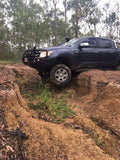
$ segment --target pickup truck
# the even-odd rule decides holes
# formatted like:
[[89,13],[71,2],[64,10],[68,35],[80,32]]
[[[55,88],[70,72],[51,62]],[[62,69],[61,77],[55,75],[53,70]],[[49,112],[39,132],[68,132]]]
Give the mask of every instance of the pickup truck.
[[49,48],[37,49],[35,48],[31,50],[27,49],[23,55],[23,61],[25,64],[37,69],[40,75],[43,76],[49,75],[52,83],[56,85],[66,85],[70,81],[72,74],[72,73],[82,71],[80,70],[97,69],[106,69],[111,68],[116,69],[120,64],[120,49],[119,50],[117,46],[118,46],[120,47],[120,44],[111,39],[96,37],[84,37],[80,38],[77,38],[65,41],[65,42],[57,46]]

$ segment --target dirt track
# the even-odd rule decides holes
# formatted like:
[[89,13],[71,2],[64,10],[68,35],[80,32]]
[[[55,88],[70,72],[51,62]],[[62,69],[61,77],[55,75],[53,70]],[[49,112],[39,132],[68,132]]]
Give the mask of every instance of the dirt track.
[[18,135],[13,135],[13,131],[17,131],[18,127],[25,135],[22,137],[23,145],[23,150],[25,159],[32,160],[113,160],[120,160],[120,91],[120,71],[103,71],[95,70],[89,71],[82,73],[76,77],[66,89],[70,93],[70,97],[68,98],[68,102],[71,106],[76,105],[75,111],[79,114],[75,118],[71,120],[67,119],[65,123],[72,124],[73,128],[66,128],[61,124],[55,124],[41,120],[34,116],[32,111],[28,107],[23,97],[21,96],[18,84],[18,79],[22,78],[26,83],[34,81],[40,81],[40,78],[35,70],[30,68],[23,65],[9,65],[5,66],[0,66],[0,113],[1,117],[0,130],[0,140],[1,144],[0,149],[0,157],[2,160],[7,159],[20,160],[24,159],[21,154],[21,149],[19,144]]

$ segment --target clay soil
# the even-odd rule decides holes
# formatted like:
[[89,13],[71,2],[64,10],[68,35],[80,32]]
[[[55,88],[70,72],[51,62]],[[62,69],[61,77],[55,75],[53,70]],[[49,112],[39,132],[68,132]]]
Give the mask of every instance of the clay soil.
[[0,65],[0,160],[120,160],[120,91],[120,71],[107,71],[93,70],[81,73],[73,79],[67,87],[63,89],[59,89],[58,95],[63,93],[63,96],[66,90],[69,95],[67,101],[71,108],[75,105],[74,110],[76,113],[75,117],[71,119],[66,119],[62,122],[58,124],[52,122],[43,118],[39,118],[36,111],[34,111],[28,107],[24,97],[23,96],[20,91],[20,82],[30,85],[34,82],[41,81],[41,79],[38,75],[37,71],[21,64],[15,64],[11,65]]

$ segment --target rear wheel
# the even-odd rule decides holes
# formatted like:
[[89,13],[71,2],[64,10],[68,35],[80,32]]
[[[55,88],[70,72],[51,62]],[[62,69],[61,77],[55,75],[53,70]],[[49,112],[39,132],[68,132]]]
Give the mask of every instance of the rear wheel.
[[50,78],[53,84],[54,82],[55,85],[59,85],[60,87],[60,85],[64,86],[64,85],[68,84],[71,78],[71,72],[70,68],[63,64],[59,64],[55,66],[54,66],[50,73]]

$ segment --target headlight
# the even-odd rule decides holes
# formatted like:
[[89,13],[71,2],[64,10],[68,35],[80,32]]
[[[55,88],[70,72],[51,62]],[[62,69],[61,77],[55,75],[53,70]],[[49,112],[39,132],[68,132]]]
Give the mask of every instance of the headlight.
[[[47,56],[47,51],[43,51],[41,52],[39,57],[42,58]],[[48,51],[48,56],[51,56],[49,55],[53,52],[52,51]]]
[[50,56],[52,52],[53,51],[48,51],[48,56]]

